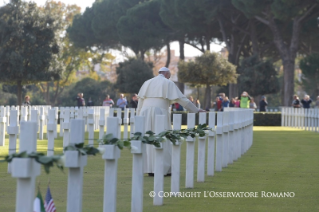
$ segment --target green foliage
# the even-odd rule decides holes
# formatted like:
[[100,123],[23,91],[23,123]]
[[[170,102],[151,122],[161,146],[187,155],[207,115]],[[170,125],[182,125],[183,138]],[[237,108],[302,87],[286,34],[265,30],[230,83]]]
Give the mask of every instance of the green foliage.
[[56,40],[54,40],[54,28],[55,20],[50,17],[43,14],[35,4],[18,1],[20,3],[14,4],[10,3],[0,9],[0,16],[1,20],[0,24],[1,32],[1,38],[0,42],[1,48],[0,54],[2,59],[0,65],[2,72],[1,80],[8,82],[15,82],[19,80],[24,84],[34,82],[55,79],[53,78],[58,78],[58,72],[51,72],[48,68],[49,64],[53,58],[53,54],[58,53],[55,49],[57,46]]
[[156,0],[157,1],[146,1],[142,3],[138,4],[131,8],[127,10],[126,15],[122,16],[119,20],[117,24],[117,28],[121,43],[122,44],[129,47],[137,54],[144,54],[148,50],[152,48],[159,49],[165,45],[164,40],[170,31],[169,29],[163,22],[159,15],[160,9],[160,1]]
[[237,83],[237,78],[236,69],[234,65],[229,62],[221,55],[217,53],[211,53],[207,51],[202,55],[195,58],[195,61],[186,62],[180,61],[178,65],[179,70],[178,73],[178,79],[182,82],[189,83],[193,86],[206,85],[204,109],[205,108],[207,109],[211,107],[211,85],[217,85],[221,86],[225,85],[229,83]]
[[99,154],[99,150],[96,148],[90,145],[88,145],[84,146],[84,143],[78,143],[80,144],[71,145],[64,147],[64,151],[77,151],[80,153],[78,154],[85,155],[93,155],[95,156],[98,152]]
[[61,69],[50,69],[50,64],[56,61],[59,49],[55,35],[57,28],[55,20],[49,15],[44,13],[33,3],[28,3],[20,1],[12,1],[12,2],[0,8],[0,64],[1,74],[0,81],[13,84],[17,84],[18,88],[18,100],[21,101],[21,89],[22,85],[44,81],[59,79],[60,75]]
[[54,164],[61,170],[63,171],[63,165],[61,159],[62,155],[46,156],[42,153],[33,152],[29,154],[25,151],[24,151],[20,153],[14,153],[5,157],[5,159],[0,161],[1,162],[6,162],[10,163],[15,158],[31,158],[35,159],[35,161],[43,165],[46,173],[49,174],[50,170],[50,168],[54,166]]
[[69,106],[76,105],[75,97],[76,98],[78,93],[83,93],[86,104],[90,97],[92,98],[90,99],[94,102],[95,106],[101,105],[107,94],[109,94],[112,98],[116,97],[116,93],[114,92],[113,85],[108,81],[102,81],[100,82],[95,80],[91,78],[85,78],[80,81],[79,81],[72,86],[61,96],[60,101],[60,105],[63,106]]
[[[131,144],[129,140],[121,140],[117,138],[113,137],[113,135],[111,134],[107,134],[105,135],[104,135],[102,139],[99,140],[99,143],[105,145],[116,145],[118,148],[122,150],[124,147],[129,149],[131,148]],[[135,133],[138,134],[140,133]]]
[[[120,41],[116,25],[121,16],[125,15],[125,13],[122,9],[117,1],[107,0],[101,1],[96,1],[92,7],[94,15],[93,15],[91,23],[91,27],[94,34],[94,36],[89,38],[96,44],[94,45],[100,46],[104,48],[117,47]],[[85,18],[84,15],[83,13],[83,18]]]
[[319,93],[319,55],[318,53],[314,53],[304,58],[300,61],[300,67],[302,71],[302,78],[301,76],[302,81],[302,85],[306,92],[310,94],[310,95],[314,97],[318,95]]
[[279,90],[279,82],[277,76],[278,75],[273,65],[269,60],[265,61],[260,60],[256,54],[252,56],[244,59],[241,64],[238,68],[238,72],[240,75],[238,79],[239,85],[240,90],[244,91],[248,91],[251,96],[270,94],[277,93]]
[[91,23],[94,17],[93,8],[91,8],[87,7],[85,11],[82,15],[79,14],[74,17],[73,21],[72,26],[68,27],[67,32],[69,36],[71,41],[73,42],[76,47],[83,48],[88,48],[95,45],[99,40],[95,39],[94,33],[91,26]]
[[237,76],[235,66],[230,63],[224,58],[220,54],[216,53],[205,52],[203,55],[195,58],[195,61],[185,62],[183,61],[179,62],[179,68],[178,77],[181,82],[190,83],[196,85],[221,85],[219,86],[225,85],[229,83],[237,83]]
[[124,62],[119,63],[119,67],[116,68],[117,76],[118,74],[117,81],[115,84],[115,88],[119,89],[120,92],[127,93],[138,93],[139,90],[143,83],[147,80],[153,77],[153,70],[152,72],[153,64],[151,63],[147,63],[139,59],[130,58],[130,59]]

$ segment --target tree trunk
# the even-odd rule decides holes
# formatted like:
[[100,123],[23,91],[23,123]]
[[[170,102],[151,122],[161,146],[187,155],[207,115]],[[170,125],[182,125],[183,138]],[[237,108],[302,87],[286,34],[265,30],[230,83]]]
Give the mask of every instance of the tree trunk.
[[206,51],[210,51],[210,39],[206,37],[206,47],[207,45]]
[[57,99],[60,93],[59,91],[60,89],[60,84],[58,80],[57,82],[56,89],[54,97],[52,104],[52,106],[55,106],[57,102]]
[[[184,38],[180,40],[179,41],[179,51],[180,55],[179,59],[183,61],[185,59],[184,50]],[[185,84],[180,82],[178,82],[177,85],[181,92],[184,94],[185,86]]]
[[167,47],[167,58],[165,66],[166,67],[168,68],[170,63],[171,56],[170,45],[169,41],[168,40],[166,45]]
[[259,52],[258,41],[256,29],[256,24],[254,19],[250,19],[250,37],[252,42],[253,54],[254,55],[258,55],[259,58]]
[[186,59],[185,58],[184,51],[184,40],[180,40],[179,43],[179,51],[180,55],[179,59],[182,60]]
[[255,18],[263,23],[268,26],[271,30],[274,38],[274,42],[281,57],[283,65],[284,73],[284,91],[283,103],[282,101],[283,106],[291,106],[294,92],[294,85],[295,63],[296,53],[299,49],[300,35],[302,21],[311,14],[311,13],[317,5],[315,4],[311,6],[299,16],[295,17],[292,21],[292,28],[290,40],[289,39],[285,39],[280,30],[280,26],[278,26],[272,13],[270,12],[266,13],[266,18],[258,17],[260,16],[255,16]]
[[211,107],[211,87],[208,83],[206,86],[205,93],[205,98],[204,103],[206,111],[208,108],[208,111]]
[[47,105],[50,105],[50,87],[49,82],[46,82],[46,88],[47,86],[46,90],[45,99]]
[[286,106],[291,106],[293,98],[294,92],[294,84],[295,66],[295,61],[294,63],[295,58],[291,58],[287,59],[283,59],[282,61],[283,63],[284,77],[284,96],[283,101],[284,99],[283,105]]
[[19,80],[17,82],[17,101],[19,102],[17,102],[20,107],[22,104],[22,82],[23,81]]
[[144,58],[145,51],[141,51],[140,53],[140,57],[143,62],[144,60],[145,56]]

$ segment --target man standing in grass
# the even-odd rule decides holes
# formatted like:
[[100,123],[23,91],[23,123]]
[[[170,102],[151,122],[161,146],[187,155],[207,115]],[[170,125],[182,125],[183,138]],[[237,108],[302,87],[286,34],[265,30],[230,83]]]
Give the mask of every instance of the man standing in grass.
[[[146,131],[155,131],[155,115],[165,115],[167,119],[164,128],[166,130],[171,130],[171,123],[169,110],[169,106],[177,102],[185,108],[191,113],[204,112],[206,111],[199,109],[188,99],[181,92],[174,82],[169,79],[171,75],[170,71],[167,67],[163,67],[159,70],[159,74],[158,76],[146,81],[142,86],[138,94],[139,101],[137,109],[137,116],[146,116],[145,121]],[[144,173],[148,173],[150,177],[154,175],[155,150],[152,145],[146,145],[146,159],[144,165]],[[171,170],[171,142],[163,142],[164,159],[164,174],[170,174]]]

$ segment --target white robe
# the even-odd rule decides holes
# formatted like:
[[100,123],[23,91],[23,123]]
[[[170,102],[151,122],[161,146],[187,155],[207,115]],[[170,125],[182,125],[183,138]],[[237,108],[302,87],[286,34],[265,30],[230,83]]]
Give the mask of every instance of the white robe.
[[[151,130],[151,131],[155,132],[155,115],[165,115],[167,120],[164,127],[165,130],[171,130],[171,123],[169,106],[172,104],[177,102],[189,111],[195,114],[199,110],[193,103],[184,96],[174,82],[165,78],[162,74],[158,75],[158,76],[146,81],[142,86],[138,94],[138,98],[139,98],[137,110],[137,115],[141,116],[145,116],[145,130],[147,131]],[[155,151],[153,145],[146,145],[146,156],[144,162],[144,173],[154,173]],[[171,142],[169,141],[163,143],[164,158],[164,174],[170,173],[171,165]]]

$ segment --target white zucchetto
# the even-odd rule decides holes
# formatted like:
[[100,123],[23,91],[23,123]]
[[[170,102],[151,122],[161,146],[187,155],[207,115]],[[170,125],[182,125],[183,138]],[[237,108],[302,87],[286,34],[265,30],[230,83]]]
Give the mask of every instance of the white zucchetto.
[[168,68],[164,67],[163,67],[159,69],[159,72],[166,71],[170,72],[170,70]]

